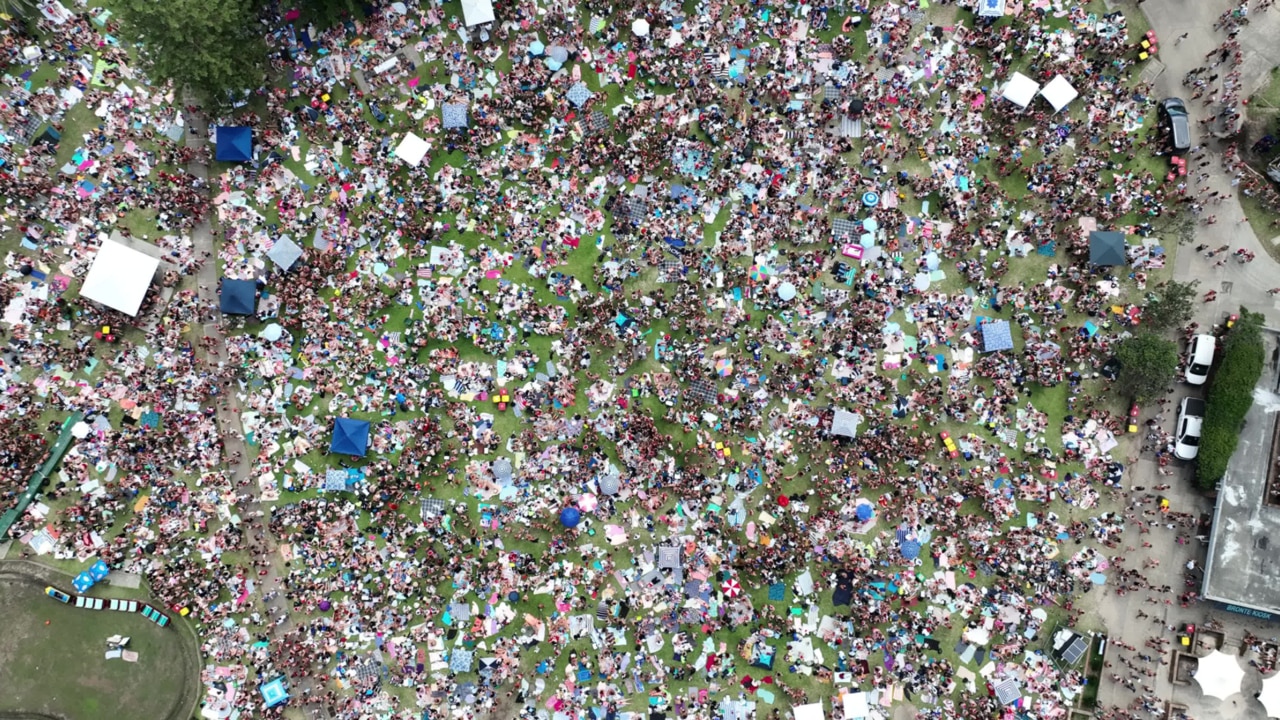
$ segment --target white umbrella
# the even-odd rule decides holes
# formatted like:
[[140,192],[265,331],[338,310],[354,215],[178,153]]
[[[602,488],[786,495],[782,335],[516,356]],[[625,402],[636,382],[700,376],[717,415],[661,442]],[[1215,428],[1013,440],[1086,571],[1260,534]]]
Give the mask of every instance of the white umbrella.
[[681,34],[677,31],[672,31],[665,41],[665,45],[669,48],[673,48],[683,44],[684,40]]
[[780,299],[787,301],[794,299],[797,293],[797,289],[793,283],[789,282],[783,282],[778,288],[777,293]]
[[633,21],[632,30],[635,35],[642,37],[648,36],[650,31],[650,26],[647,20],[642,18]]
[[276,323],[271,323],[264,328],[260,334],[260,337],[270,342],[275,342],[281,338],[283,331],[283,327]]
[[1280,673],[1263,679],[1261,692],[1258,696],[1259,702],[1263,705],[1266,710],[1268,717],[1280,717]]
[[73,436],[78,439],[83,439],[89,434],[91,429],[89,425],[82,421],[77,423],[70,429]]
[[591,494],[584,494],[579,497],[578,504],[579,509],[585,512],[590,512],[596,509],[598,502],[596,497]]
[[1241,685],[1245,672],[1239,665],[1236,657],[1224,653],[1219,650],[1215,650],[1209,655],[1198,659],[1198,665],[1193,677],[1200,686],[1205,695],[1224,700],[1240,691]]

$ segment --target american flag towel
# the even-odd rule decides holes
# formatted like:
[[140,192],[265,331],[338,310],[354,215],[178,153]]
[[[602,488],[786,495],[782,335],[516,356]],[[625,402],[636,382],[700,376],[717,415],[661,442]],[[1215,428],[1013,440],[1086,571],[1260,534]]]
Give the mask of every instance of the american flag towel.
[[417,277],[420,278],[428,279],[432,277],[432,269],[428,266],[424,265],[418,267],[417,272]]

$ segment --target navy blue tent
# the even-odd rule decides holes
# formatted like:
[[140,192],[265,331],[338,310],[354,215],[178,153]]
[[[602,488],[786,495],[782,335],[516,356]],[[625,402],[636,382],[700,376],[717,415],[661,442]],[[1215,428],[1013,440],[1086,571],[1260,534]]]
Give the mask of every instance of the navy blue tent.
[[363,457],[367,452],[371,424],[367,421],[339,417],[335,419],[334,429],[330,448],[331,452]]
[[253,140],[251,128],[242,126],[218,126],[216,130],[216,160],[224,162],[243,162],[251,160],[253,155]]
[[220,308],[223,313],[234,315],[254,315],[256,311],[256,283],[251,280],[240,280],[224,278],[221,285]]
[[1004,320],[986,320],[981,323],[982,349],[985,353],[1005,350],[1012,350],[1014,346],[1009,322]]

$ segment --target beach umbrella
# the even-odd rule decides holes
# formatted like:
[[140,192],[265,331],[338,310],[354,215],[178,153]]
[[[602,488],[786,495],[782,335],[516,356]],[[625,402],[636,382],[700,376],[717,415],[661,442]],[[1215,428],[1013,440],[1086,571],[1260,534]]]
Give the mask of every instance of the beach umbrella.
[[92,428],[86,423],[82,421],[76,423],[71,430],[73,437],[80,439],[86,438]]
[[1268,717],[1280,717],[1280,674],[1276,674],[1262,680],[1262,689],[1257,698],[1264,707]]
[[723,358],[716,361],[715,365],[716,373],[722,377],[726,377],[732,374],[734,366],[731,359]]
[[563,66],[563,62],[549,57],[545,59],[546,66],[554,72],[560,70]]
[[790,282],[784,282],[779,287],[777,291],[779,298],[785,301],[790,301],[796,297],[797,291],[795,285]]
[[645,37],[649,35],[650,30],[650,26],[648,21],[642,18],[634,21],[633,22],[631,27],[634,34],[641,37]]
[[559,520],[563,527],[571,529],[577,526],[581,520],[581,513],[577,508],[571,507],[567,507],[562,509],[559,515]]
[[874,507],[868,503],[858,504],[856,511],[856,516],[859,521],[866,522],[874,517]]
[[569,56],[569,52],[565,47],[557,45],[553,45],[546,50],[547,56],[562,63],[567,62]]
[[721,588],[723,593],[730,598],[737,597],[742,594],[742,588],[739,582],[733,579],[728,579],[723,582]]
[[260,337],[270,342],[274,342],[279,340],[283,334],[283,330],[282,326],[276,323],[271,323],[264,328],[260,334]]
[[599,478],[598,483],[600,493],[608,496],[612,496],[617,494],[620,488],[619,477],[615,474],[607,474]]
[[1205,695],[1223,700],[1239,692],[1245,672],[1239,665],[1236,658],[1219,650],[1215,650],[1209,655],[1198,659],[1197,668],[1192,676],[1201,687]]
[[325,611],[329,611],[332,606],[330,600],[321,600],[318,606],[320,610]]
[[759,281],[763,279],[769,275],[770,271],[767,266],[757,264],[751,267],[749,275],[752,280]]
[[879,227],[877,218],[871,217],[863,219],[862,224],[863,228],[869,232],[875,232]]
[[684,40],[680,32],[672,31],[664,43],[669,48],[674,48],[683,44]]
[[869,191],[862,194],[862,203],[867,207],[873,207],[879,203],[880,197],[877,193]]
[[598,505],[598,500],[594,495],[587,493],[589,494],[583,494],[578,500],[578,508],[584,512],[590,512],[596,509]]
[[790,498],[785,495],[779,495],[777,499],[777,503],[779,506],[784,508],[788,506],[790,502]]
[[529,44],[528,51],[532,56],[541,56],[545,50],[544,44],[541,41],[535,40]]

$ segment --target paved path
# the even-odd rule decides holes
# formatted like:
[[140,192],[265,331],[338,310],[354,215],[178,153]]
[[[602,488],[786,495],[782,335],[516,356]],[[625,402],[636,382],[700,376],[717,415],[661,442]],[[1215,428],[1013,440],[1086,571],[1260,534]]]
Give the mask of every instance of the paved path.
[[[1110,673],[1129,674],[1119,657],[1158,653],[1143,646],[1149,636],[1173,637],[1168,627],[1217,619],[1226,625],[1228,653],[1239,649],[1244,628],[1267,638],[1275,630],[1201,604],[1181,609],[1175,597],[1185,589],[1186,562],[1204,563],[1207,546],[1190,531],[1169,530],[1160,525],[1144,536],[1129,522],[1121,547],[1111,553],[1125,557],[1125,567],[1141,569],[1146,558],[1157,558],[1161,565],[1143,571],[1152,586],[1172,586],[1171,596],[1137,592],[1118,596],[1111,585],[1092,591],[1086,602],[1096,607],[1111,637],[1139,648],[1131,653],[1113,645],[1106,656],[1112,667],[1105,669],[1099,695],[1100,706],[1127,706],[1139,695],[1108,679]],[[1201,292],[1217,290],[1217,301],[1197,305],[1195,320],[1207,328],[1242,306],[1266,314],[1269,326],[1280,327],[1280,303],[1265,291],[1280,284],[1280,266],[1272,259],[1247,221],[1221,162],[1224,144],[1201,132],[1198,122],[1206,109],[1199,101],[1190,103],[1195,142],[1204,145],[1206,153],[1190,160],[1210,159],[1209,179],[1193,188],[1207,187],[1227,194],[1221,205],[1207,205],[1204,215],[1216,214],[1219,219],[1212,227],[1197,223],[1195,243],[1177,248],[1173,273],[1178,280],[1199,280]],[[1140,5],[1160,39],[1165,70],[1153,81],[1157,97],[1179,96],[1190,100],[1191,92],[1180,83],[1185,74],[1202,63],[1206,54],[1228,39],[1224,33],[1211,30],[1220,14],[1237,4],[1234,0],[1150,0]],[[1205,697],[1197,685],[1175,686],[1170,682],[1168,664],[1160,665],[1154,678],[1141,678],[1154,689],[1156,699],[1187,705],[1192,718],[1222,717],[1237,720],[1261,720],[1267,714],[1252,696],[1260,687],[1256,671],[1248,671],[1242,692],[1225,702]],[[1280,63],[1280,9],[1254,15],[1238,37],[1245,57],[1241,72],[1246,97],[1267,83],[1271,69]],[[1175,511],[1199,514],[1212,511],[1212,502],[1195,490],[1193,468],[1188,464],[1173,468],[1173,476],[1161,475],[1152,459],[1142,459],[1126,473],[1128,488],[1170,485],[1163,493]],[[1192,249],[1201,242],[1213,248],[1226,244],[1255,252],[1255,262],[1243,266],[1231,259],[1221,269]],[[1179,386],[1171,397],[1170,406],[1188,390]],[[1173,409],[1161,419],[1167,428],[1173,423]],[[1111,3],[1132,12],[1133,2]],[[1187,39],[1175,45],[1175,38],[1189,32]],[[1185,545],[1175,542],[1177,534],[1189,540]],[[1167,664],[1173,655],[1167,651],[1160,660]],[[1153,548],[1142,548],[1142,542],[1152,542]],[[1154,617],[1139,619],[1138,611]]]
[[[260,487],[249,477],[252,461],[258,451],[246,444],[239,411],[241,403],[237,396],[239,389],[234,381],[216,405],[216,416],[224,444],[224,455],[233,471],[233,484],[238,489],[247,485],[252,500],[237,508],[242,521],[249,524],[245,537],[261,536],[262,543],[250,542],[251,556],[255,562],[266,562],[266,576],[248,572],[257,585],[255,602],[273,590],[279,592],[271,601],[262,603],[268,619],[284,612],[290,619],[280,626],[269,620],[266,630],[277,641],[294,626],[279,567],[281,557],[277,550],[279,543],[267,528],[268,510],[259,503]],[[219,282],[217,256],[221,245],[215,241],[210,221],[206,219],[192,230],[192,241],[197,255],[208,252],[213,254],[200,268],[197,277],[199,296],[203,303],[214,308],[219,321],[192,326],[194,331],[211,340],[221,354],[213,355],[196,342],[197,354],[212,365],[219,365],[226,356],[224,326],[221,315],[216,313],[218,305],[217,287]],[[319,704],[303,705],[301,699],[306,691],[318,697],[324,690],[312,677],[287,679],[294,707],[302,707],[311,720],[329,720],[329,714]],[[188,125],[194,132],[187,133],[187,146],[199,149],[207,143],[207,123],[201,118],[188,116]],[[186,167],[193,175],[208,179],[208,169],[203,162],[192,162]],[[229,460],[237,454],[243,459],[233,465]]]
[[[1234,0],[1149,0],[1141,5],[1162,44],[1161,59],[1167,67],[1154,84],[1157,97],[1178,96],[1188,99],[1192,115],[1195,142],[1206,145],[1210,177],[1195,188],[1205,187],[1228,194],[1228,199],[1216,206],[1209,203],[1203,215],[1218,215],[1218,223],[1211,226],[1198,225],[1197,243],[1208,243],[1212,249],[1227,243],[1234,249],[1244,247],[1256,253],[1258,259],[1244,266],[1230,259],[1225,267],[1214,269],[1212,261],[1184,246],[1175,259],[1175,277],[1201,280],[1201,291],[1218,290],[1217,300],[1200,306],[1196,319],[1203,326],[1217,322],[1243,305],[1267,315],[1269,327],[1280,327],[1280,302],[1265,291],[1280,285],[1280,266],[1269,255],[1262,243],[1277,244],[1280,235],[1259,239],[1248,222],[1239,222],[1245,217],[1227,174],[1221,168],[1221,152],[1226,145],[1202,132],[1197,121],[1204,116],[1204,105],[1198,101],[1190,101],[1191,91],[1181,85],[1184,75],[1204,62],[1205,55],[1228,39],[1225,33],[1211,30],[1215,21],[1228,8],[1237,6]],[[1244,56],[1240,74],[1246,97],[1269,81],[1271,70],[1280,63],[1280,7],[1253,15],[1238,37]],[[1174,46],[1175,39],[1184,33],[1189,33],[1187,39]],[[1188,172],[1193,179],[1198,171]]]

